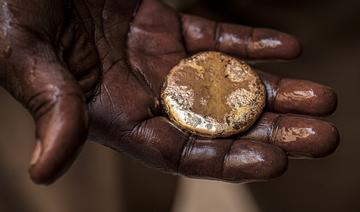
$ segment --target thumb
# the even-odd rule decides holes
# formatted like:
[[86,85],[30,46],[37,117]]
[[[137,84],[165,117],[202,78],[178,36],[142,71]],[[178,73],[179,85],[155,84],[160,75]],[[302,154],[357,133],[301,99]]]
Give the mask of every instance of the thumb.
[[3,63],[5,68],[1,73],[4,87],[32,113],[36,126],[36,134],[37,142],[31,159],[29,172],[31,177],[34,182],[44,184],[52,183],[55,179],[63,174],[73,161],[87,137],[88,121],[85,98],[78,84],[58,58],[50,45],[44,43],[35,44],[30,48],[26,47],[21,49],[21,51],[13,51],[9,58]]

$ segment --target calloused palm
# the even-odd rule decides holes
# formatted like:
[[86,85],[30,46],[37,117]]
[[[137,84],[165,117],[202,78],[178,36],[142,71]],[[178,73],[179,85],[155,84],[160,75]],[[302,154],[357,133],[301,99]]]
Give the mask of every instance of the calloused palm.
[[[307,81],[282,78],[260,72],[267,89],[267,108],[261,118],[249,132],[226,139],[202,139],[180,130],[169,121],[161,108],[160,89],[169,70],[182,59],[196,52],[210,50],[221,51],[248,60],[292,59],[300,54],[300,45],[293,37],[276,31],[215,22],[193,16],[180,14],[156,0],[102,0],[60,1],[35,0],[20,4],[20,0],[3,0],[10,15],[1,17],[2,25],[12,22],[5,34],[4,53],[0,63],[4,69],[0,73],[2,85],[6,88],[32,112],[37,124],[37,135],[40,141],[34,153],[34,158],[30,172],[35,182],[48,182],[56,178],[72,161],[86,137],[87,123],[84,94],[88,97],[88,109],[90,116],[90,139],[119,151],[123,151],[140,160],[147,165],[169,172],[195,177],[218,179],[236,182],[245,182],[255,180],[265,180],[280,175],[286,168],[288,155],[296,157],[321,157],[333,152],[337,145],[339,136],[335,127],[330,123],[304,115],[328,115],[336,108],[336,96],[330,88]],[[35,8],[41,12],[34,18]]]

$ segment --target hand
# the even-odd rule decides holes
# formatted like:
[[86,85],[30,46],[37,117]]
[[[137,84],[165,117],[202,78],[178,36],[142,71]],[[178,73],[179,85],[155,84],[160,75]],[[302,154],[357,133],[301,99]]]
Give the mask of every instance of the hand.
[[0,16],[0,46],[1,58],[0,83],[33,114],[36,124],[36,134],[39,141],[35,149],[30,171],[31,178],[37,183],[49,183],[62,174],[74,159],[87,136],[88,118],[85,99],[88,99],[88,108],[91,120],[90,138],[99,143],[127,153],[148,165],[165,171],[194,177],[218,179],[236,182],[270,179],[283,173],[287,165],[287,156],[302,157],[321,157],[333,152],[337,145],[339,136],[335,127],[326,121],[303,115],[328,115],[336,108],[336,96],[330,88],[307,81],[282,78],[260,72],[268,93],[267,108],[260,120],[248,133],[227,139],[201,139],[179,130],[165,117],[160,104],[160,89],[169,70],[183,58],[193,53],[206,50],[221,51],[248,60],[293,59],[300,54],[300,45],[293,37],[276,31],[214,22],[202,18],[179,14],[155,0],[132,1],[108,0],[65,1],[57,0],[52,1],[40,0],[25,1],[15,0],[0,0],[2,6]]

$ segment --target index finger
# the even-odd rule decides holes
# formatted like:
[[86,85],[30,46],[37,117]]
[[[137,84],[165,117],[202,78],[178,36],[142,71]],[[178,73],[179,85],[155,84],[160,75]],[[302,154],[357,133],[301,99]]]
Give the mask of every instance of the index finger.
[[217,22],[194,16],[188,15],[182,15],[182,24],[183,34],[187,50],[191,53],[210,50],[219,51],[238,56],[244,59],[254,59],[258,60],[271,59],[293,59],[299,56],[301,52],[301,46],[298,40],[294,37],[290,35],[274,30],[262,28],[255,28],[239,25]]

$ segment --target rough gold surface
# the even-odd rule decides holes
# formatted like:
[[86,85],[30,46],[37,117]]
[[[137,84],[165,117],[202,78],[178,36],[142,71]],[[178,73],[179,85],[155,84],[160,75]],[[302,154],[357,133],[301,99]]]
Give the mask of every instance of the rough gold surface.
[[258,75],[245,62],[218,52],[204,52],[183,60],[176,66],[172,69],[167,77],[162,93],[162,100],[166,110],[171,120],[182,129],[189,131],[194,134],[206,137],[225,137],[245,131],[255,122],[262,112],[265,105],[266,94],[264,85]]

